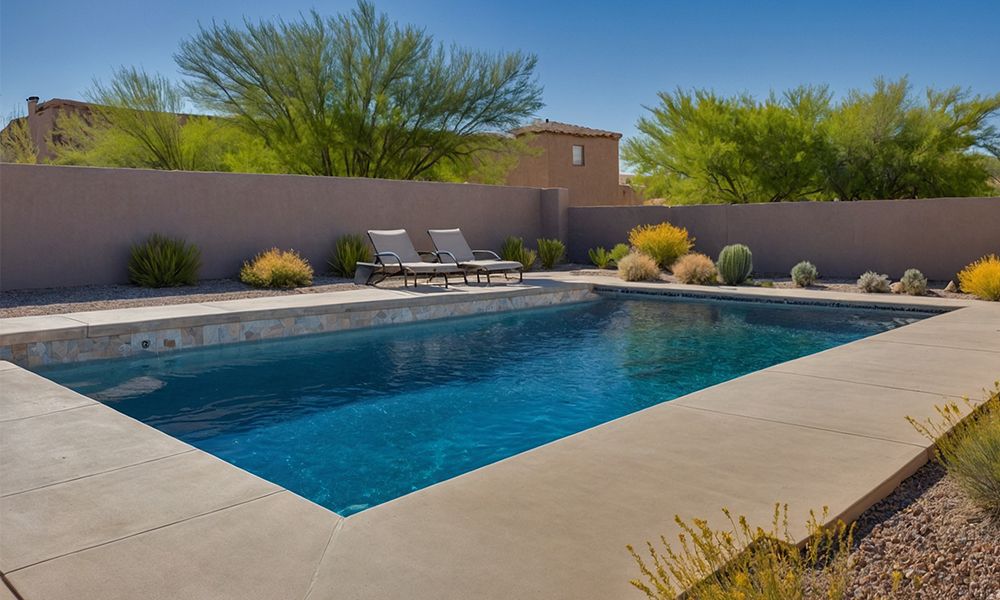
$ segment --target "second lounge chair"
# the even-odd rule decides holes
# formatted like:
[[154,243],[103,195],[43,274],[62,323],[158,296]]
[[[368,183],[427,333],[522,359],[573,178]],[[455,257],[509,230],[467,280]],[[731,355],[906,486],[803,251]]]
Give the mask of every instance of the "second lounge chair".
[[[481,275],[486,274],[488,285],[492,273],[509,273],[516,272],[519,276],[518,281],[523,283],[523,266],[520,262],[503,260],[495,252],[488,250],[472,250],[461,231],[461,229],[433,229],[427,231],[437,251],[438,258],[443,262],[448,258],[455,264],[471,273],[475,273],[479,282]],[[478,258],[478,256],[484,256],[492,258]]]
[[[429,281],[438,275],[444,275],[445,287],[448,287],[448,274],[459,274],[466,278],[465,270],[454,263],[424,261],[420,254],[415,249],[405,229],[396,230],[371,230],[367,232],[375,251],[375,263],[364,265],[372,268],[365,282],[372,285],[392,275],[402,275],[404,279],[404,287],[408,285],[408,277],[412,275],[415,287],[417,275],[429,275]],[[424,253],[435,256],[437,253]]]

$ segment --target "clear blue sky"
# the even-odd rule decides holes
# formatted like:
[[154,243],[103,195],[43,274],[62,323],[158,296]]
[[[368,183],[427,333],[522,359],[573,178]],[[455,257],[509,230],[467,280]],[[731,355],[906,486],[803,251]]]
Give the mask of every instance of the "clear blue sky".
[[[537,54],[546,107],[537,116],[632,134],[643,105],[655,103],[657,90],[703,87],[726,93],[746,91],[759,95],[805,83],[828,83],[837,94],[868,85],[874,77],[909,75],[915,87],[961,85],[979,93],[1000,93],[1000,0],[871,1],[795,1],[582,2],[503,0],[378,0],[377,7],[399,22],[423,26],[440,41],[488,50],[519,49]],[[26,96],[82,98],[93,77],[106,78],[112,68],[124,63],[177,76],[172,56],[180,40],[196,31],[199,22],[295,16],[314,7],[326,14],[352,8],[354,1],[173,0],[169,2],[49,0],[43,3],[3,0],[0,16],[0,105],[3,116],[22,106]]]

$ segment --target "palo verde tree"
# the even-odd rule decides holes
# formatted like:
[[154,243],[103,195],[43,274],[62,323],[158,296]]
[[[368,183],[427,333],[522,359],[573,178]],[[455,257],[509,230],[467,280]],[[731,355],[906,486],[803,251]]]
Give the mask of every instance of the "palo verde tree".
[[163,76],[130,67],[121,67],[115,71],[109,82],[95,81],[87,96],[91,104],[90,114],[68,113],[60,116],[52,132],[48,145],[55,153],[54,163],[62,164],[179,170],[236,170],[269,172],[276,169],[276,163],[267,151],[225,118],[199,116],[183,114],[185,100],[182,87]]
[[830,143],[833,153],[825,171],[829,192],[839,199],[846,200],[962,196],[973,196],[990,193],[987,152],[1000,156],[1000,133],[990,122],[990,118],[1000,113],[1000,93],[990,97],[973,96],[957,87],[942,91],[928,89],[922,102],[914,96],[906,78],[891,83],[881,78],[876,80],[872,92],[852,91],[829,119]]
[[290,173],[412,179],[427,178],[440,163],[468,161],[468,157],[497,148],[492,132],[513,128],[541,107],[541,89],[534,77],[536,57],[520,53],[492,54],[453,47],[446,50],[422,29],[397,25],[363,0],[351,13],[325,18],[314,12],[293,22],[245,22],[240,26],[213,23],[182,43],[175,59],[188,81],[187,91],[193,100],[209,110],[230,117],[246,131],[262,138]]
[[623,157],[637,169],[636,181],[646,187],[645,196],[666,198],[670,203],[735,203],[835,199],[848,200],[980,195],[990,193],[989,156],[1000,154],[1000,135],[990,121],[1000,113],[1000,94],[986,97],[974,96],[957,88],[944,91],[928,90],[923,100],[914,97],[905,78],[893,83],[877,79],[872,92],[853,91],[842,101],[834,105],[827,87],[800,87],[759,103],[746,94],[726,98],[707,91],[660,93],[660,103],[638,122],[639,136],[625,142]]
[[817,197],[823,190],[822,163],[826,154],[822,121],[829,114],[830,94],[826,87],[799,87],[777,98],[774,94],[761,103],[747,94],[726,98],[704,90],[659,93],[660,105],[648,109],[652,115],[639,119],[638,126],[641,136],[626,141],[623,150],[624,159],[636,167],[637,182],[645,187],[647,196],[668,198],[679,203],[741,203],[782,201]]

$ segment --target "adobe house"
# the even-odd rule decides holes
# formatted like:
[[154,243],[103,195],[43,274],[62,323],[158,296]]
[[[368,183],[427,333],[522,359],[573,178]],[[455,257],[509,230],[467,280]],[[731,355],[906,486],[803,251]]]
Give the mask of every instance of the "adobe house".
[[517,165],[508,175],[506,183],[510,185],[537,187],[563,187],[569,189],[570,205],[577,206],[641,204],[630,185],[620,185],[619,170],[619,142],[621,133],[568,124],[545,119],[510,132],[517,137],[531,135],[530,144],[544,149],[536,156],[522,157]]
[[[55,127],[56,119],[65,112],[69,112],[82,114],[86,119],[91,113],[91,108],[88,103],[79,101],[57,98],[52,99],[40,104],[38,96],[32,96],[27,99],[27,115],[11,122],[27,119],[29,130],[35,145],[38,150],[38,162],[43,163],[55,156],[48,147],[47,138]],[[54,134],[52,142],[59,143],[59,134]]]

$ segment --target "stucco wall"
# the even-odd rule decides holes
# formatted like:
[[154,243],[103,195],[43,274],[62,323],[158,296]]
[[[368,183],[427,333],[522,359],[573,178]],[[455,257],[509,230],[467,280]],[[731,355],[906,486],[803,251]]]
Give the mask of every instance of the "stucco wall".
[[745,243],[753,250],[755,271],[759,273],[787,273],[799,260],[810,260],[827,276],[852,278],[871,268],[898,279],[906,268],[918,268],[930,279],[949,280],[966,264],[986,254],[1000,252],[1000,198],[948,198],[937,199],[848,202],[809,202],[739,205],[600,207],[569,208],[569,252],[572,259],[586,264],[588,248],[602,245],[608,248],[626,239],[628,231],[636,225],[667,221],[687,228],[696,239],[695,250],[715,257],[723,246],[730,243]]
[[204,278],[234,277],[243,260],[270,246],[299,250],[319,272],[326,272],[326,259],[336,236],[379,228],[407,228],[418,249],[430,249],[427,228],[461,227],[473,246],[498,249],[503,238],[514,233],[532,241],[538,237],[557,237],[565,218],[566,191],[479,185],[297,176],[178,172],[0,164],[0,290],[124,282],[129,245],[154,232],[185,238],[202,248]]

